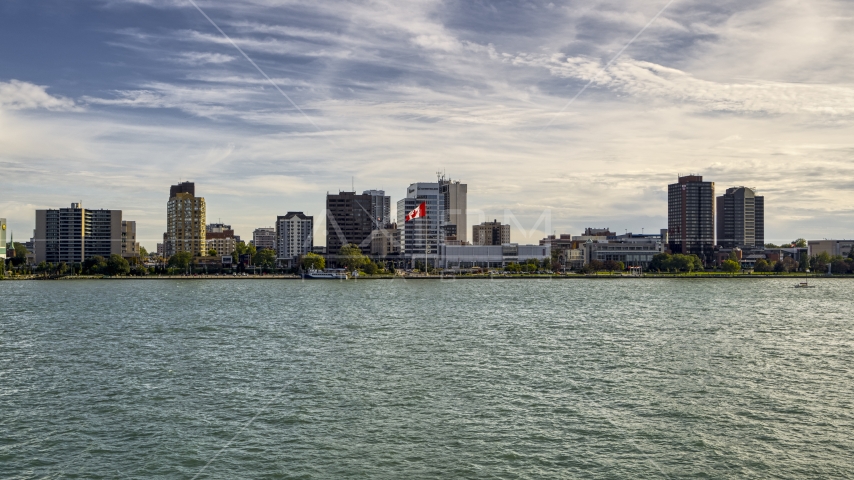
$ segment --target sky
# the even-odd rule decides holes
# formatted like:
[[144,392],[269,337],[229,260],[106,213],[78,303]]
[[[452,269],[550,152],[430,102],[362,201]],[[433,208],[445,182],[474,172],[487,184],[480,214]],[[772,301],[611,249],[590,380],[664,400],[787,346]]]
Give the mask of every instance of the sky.
[[247,241],[254,228],[274,225],[275,216],[298,210],[315,217],[315,244],[325,243],[325,194],[346,190],[384,189],[395,204],[411,182],[435,181],[437,171],[468,184],[469,225],[494,218],[511,224],[513,242],[535,243],[547,233],[581,234],[585,227],[609,227],[613,232],[656,232],[667,225],[666,188],[682,174],[696,173],[715,183],[718,194],[733,186],[750,186],[765,196],[766,241],[854,237],[854,2],[777,0],[440,1],[136,0],[3,0],[0,4],[0,213],[17,239],[32,237],[35,209],[58,208],[80,200],[86,208],[123,209],[123,219],[136,221],[141,244],[152,251],[165,229],[169,185],[194,180],[197,194],[206,198],[208,222],[227,222]]

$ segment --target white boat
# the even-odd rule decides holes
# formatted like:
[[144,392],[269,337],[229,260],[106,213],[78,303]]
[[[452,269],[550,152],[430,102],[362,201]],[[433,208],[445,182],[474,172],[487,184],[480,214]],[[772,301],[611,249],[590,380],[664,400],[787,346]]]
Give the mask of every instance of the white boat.
[[817,288],[813,285],[809,285],[807,281],[803,281],[805,282],[800,282],[800,283],[795,285],[794,288]]
[[316,270],[310,270],[303,274],[303,279],[315,279],[338,280],[346,280],[348,277],[346,273],[342,272],[331,272]]

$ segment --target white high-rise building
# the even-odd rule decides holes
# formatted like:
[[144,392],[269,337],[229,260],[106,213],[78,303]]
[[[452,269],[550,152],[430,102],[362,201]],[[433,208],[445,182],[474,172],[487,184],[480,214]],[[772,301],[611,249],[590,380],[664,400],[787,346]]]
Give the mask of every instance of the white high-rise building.
[[[413,183],[408,187],[406,198],[399,200],[397,204],[397,225],[401,232],[401,252],[412,267],[418,262],[426,263],[434,267],[439,265],[440,248],[444,243],[445,210],[444,203],[444,197],[440,183]],[[426,217],[405,221],[406,215],[419,206],[423,201],[426,205]]]
[[301,212],[288,212],[286,215],[277,217],[276,226],[276,243],[277,259],[284,265],[293,265],[295,260],[300,256],[304,255],[312,251],[313,243],[313,216],[308,216]]

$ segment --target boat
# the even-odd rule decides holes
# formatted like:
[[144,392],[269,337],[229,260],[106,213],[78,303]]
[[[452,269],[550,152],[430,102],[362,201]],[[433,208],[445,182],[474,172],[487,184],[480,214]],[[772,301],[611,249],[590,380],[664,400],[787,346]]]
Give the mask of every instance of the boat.
[[317,270],[309,270],[301,276],[304,279],[336,280],[346,280],[348,277],[346,273],[342,272],[332,272]]
[[817,288],[813,285],[808,285],[810,284],[806,281],[794,285],[794,288]]

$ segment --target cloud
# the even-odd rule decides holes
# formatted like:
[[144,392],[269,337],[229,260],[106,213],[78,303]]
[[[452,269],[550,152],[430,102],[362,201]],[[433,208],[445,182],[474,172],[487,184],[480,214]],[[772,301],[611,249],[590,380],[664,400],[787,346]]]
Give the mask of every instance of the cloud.
[[53,96],[47,93],[47,87],[12,79],[10,82],[0,82],[0,108],[5,109],[14,110],[42,109],[59,112],[66,111],[81,111],[83,108],[75,104],[74,100],[59,96]]
[[179,62],[180,61],[192,65],[215,64],[221,64],[230,62],[236,60],[235,56],[217,53],[197,52],[183,52],[177,56]]
[[649,62],[627,59],[616,62],[604,70],[601,60],[582,57],[566,57],[554,55],[519,55],[507,61],[515,65],[528,66],[537,66],[548,69],[552,75],[563,78],[572,78],[646,100],[663,100],[673,103],[686,103],[695,105],[706,111],[742,114],[796,114],[801,113],[834,116],[849,116],[854,114],[854,87],[814,84],[800,84],[764,81],[749,83],[724,83],[700,79],[683,71]]

